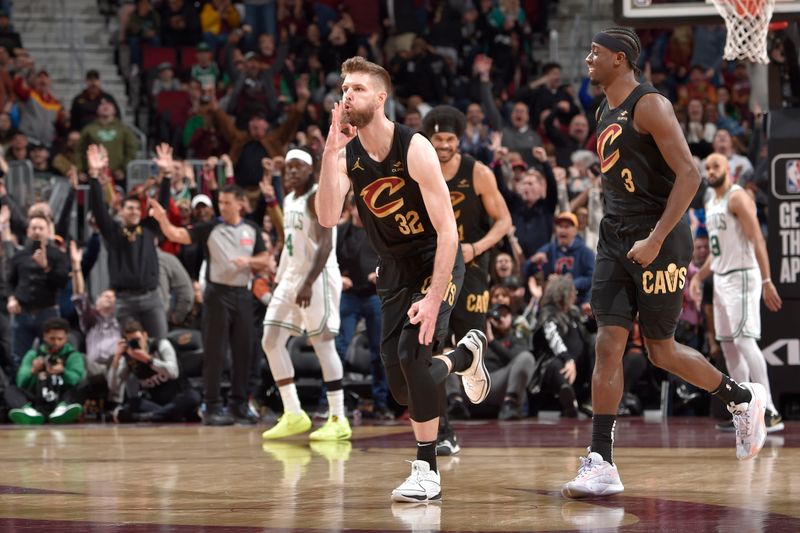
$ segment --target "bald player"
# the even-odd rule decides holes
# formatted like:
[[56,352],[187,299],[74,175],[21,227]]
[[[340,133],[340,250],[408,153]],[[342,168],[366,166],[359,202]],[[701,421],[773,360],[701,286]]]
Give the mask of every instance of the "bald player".
[[[767,397],[766,432],[780,431],[785,427],[772,399],[765,357],[755,341],[760,338],[760,301],[762,296],[768,309],[774,312],[780,309],[782,302],[770,275],[770,267],[765,243],[756,214],[755,202],[741,186],[732,183],[728,158],[724,154],[712,153],[704,162],[710,188],[707,192],[705,207],[710,253],[706,262],[690,283],[690,291],[696,302],[700,302],[702,282],[713,273],[713,304],[716,338],[720,343],[730,376],[738,381],[750,381],[764,385]],[[733,421],[716,426],[721,430],[734,431]]]

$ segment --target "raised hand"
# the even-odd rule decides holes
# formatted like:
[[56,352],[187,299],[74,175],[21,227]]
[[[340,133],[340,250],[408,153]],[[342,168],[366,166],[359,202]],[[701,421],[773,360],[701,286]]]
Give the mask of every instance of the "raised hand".
[[73,265],[80,265],[82,260],[83,255],[83,251],[77,244],[75,240],[71,240],[69,245],[70,251],[70,257]]
[[275,197],[275,191],[273,186],[271,182],[271,175],[265,174],[259,182],[259,187],[264,197],[267,201],[273,200]]
[[357,128],[349,124],[343,124],[343,106],[342,102],[337,102],[331,112],[331,123],[325,146],[326,151],[332,151],[338,154],[357,134]]
[[88,147],[87,154],[87,162],[89,169],[89,176],[96,178],[108,165],[108,157],[104,147],[94,144]]
[[153,160],[159,168],[162,173],[169,174],[173,173],[173,149],[168,143],[162,143],[156,146],[156,156]]
[[547,160],[547,153],[545,149],[541,146],[537,146],[532,149],[532,154],[535,159],[541,163],[545,163]]
[[161,221],[166,220],[166,212],[159,202],[155,198],[151,198],[148,200],[150,209],[149,212],[150,216],[160,223]]

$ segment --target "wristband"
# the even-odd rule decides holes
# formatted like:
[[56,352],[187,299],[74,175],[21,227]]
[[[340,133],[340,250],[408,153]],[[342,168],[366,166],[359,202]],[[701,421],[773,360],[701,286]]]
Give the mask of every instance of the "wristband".
[[772,282],[771,278],[767,278],[762,281],[762,285],[765,285]]
[[278,202],[276,198],[272,197],[274,198],[268,199],[270,200],[265,199],[268,208],[269,207],[274,207],[278,206]]

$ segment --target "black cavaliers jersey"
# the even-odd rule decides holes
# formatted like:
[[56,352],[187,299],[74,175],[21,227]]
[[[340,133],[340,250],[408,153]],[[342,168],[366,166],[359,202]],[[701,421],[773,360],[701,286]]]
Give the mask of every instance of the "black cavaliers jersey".
[[387,157],[381,162],[373,161],[356,136],[346,147],[346,159],[348,175],[352,182],[357,207],[372,246],[380,257],[401,258],[436,250],[437,235],[429,218],[418,183],[408,173],[407,156],[410,143],[415,132],[409,128],[395,122],[393,140]]
[[[457,172],[447,183],[456,220],[460,243],[473,243],[484,237],[491,227],[491,221],[484,208],[481,198],[475,191],[473,175],[476,162],[474,158],[462,153],[460,164]],[[478,258],[478,264],[483,270],[488,270],[488,254],[484,254]]]
[[620,217],[644,215],[661,215],[666,207],[667,200],[675,180],[675,174],[668,165],[651,135],[638,133],[634,126],[634,113],[637,102],[644,95],[659,92],[649,84],[639,84],[617,108],[609,109],[607,99],[602,102],[598,111],[597,140],[597,150],[600,160],[604,194],[605,215]]

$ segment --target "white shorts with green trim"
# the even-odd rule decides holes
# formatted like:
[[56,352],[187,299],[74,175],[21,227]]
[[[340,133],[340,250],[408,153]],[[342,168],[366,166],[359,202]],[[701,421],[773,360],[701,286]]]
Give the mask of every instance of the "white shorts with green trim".
[[278,284],[269,303],[264,320],[264,325],[286,328],[299,335],[305,332],[310,338],[322,334],[325,330],[337,336],[340,325],[340,299],[342,288],[342,282],[341,275],[338,269],[325,267],[314,283],[309,307],[301,308],[296,302],[297,292],[304,278],[284,276]]
[[758,268],[731,271],[724,274],[714,274],[713,314],[717,340],[724,341],[729,341],[742,336],[759,339],[761,335],[760,306],[762,287],[762,280]]

